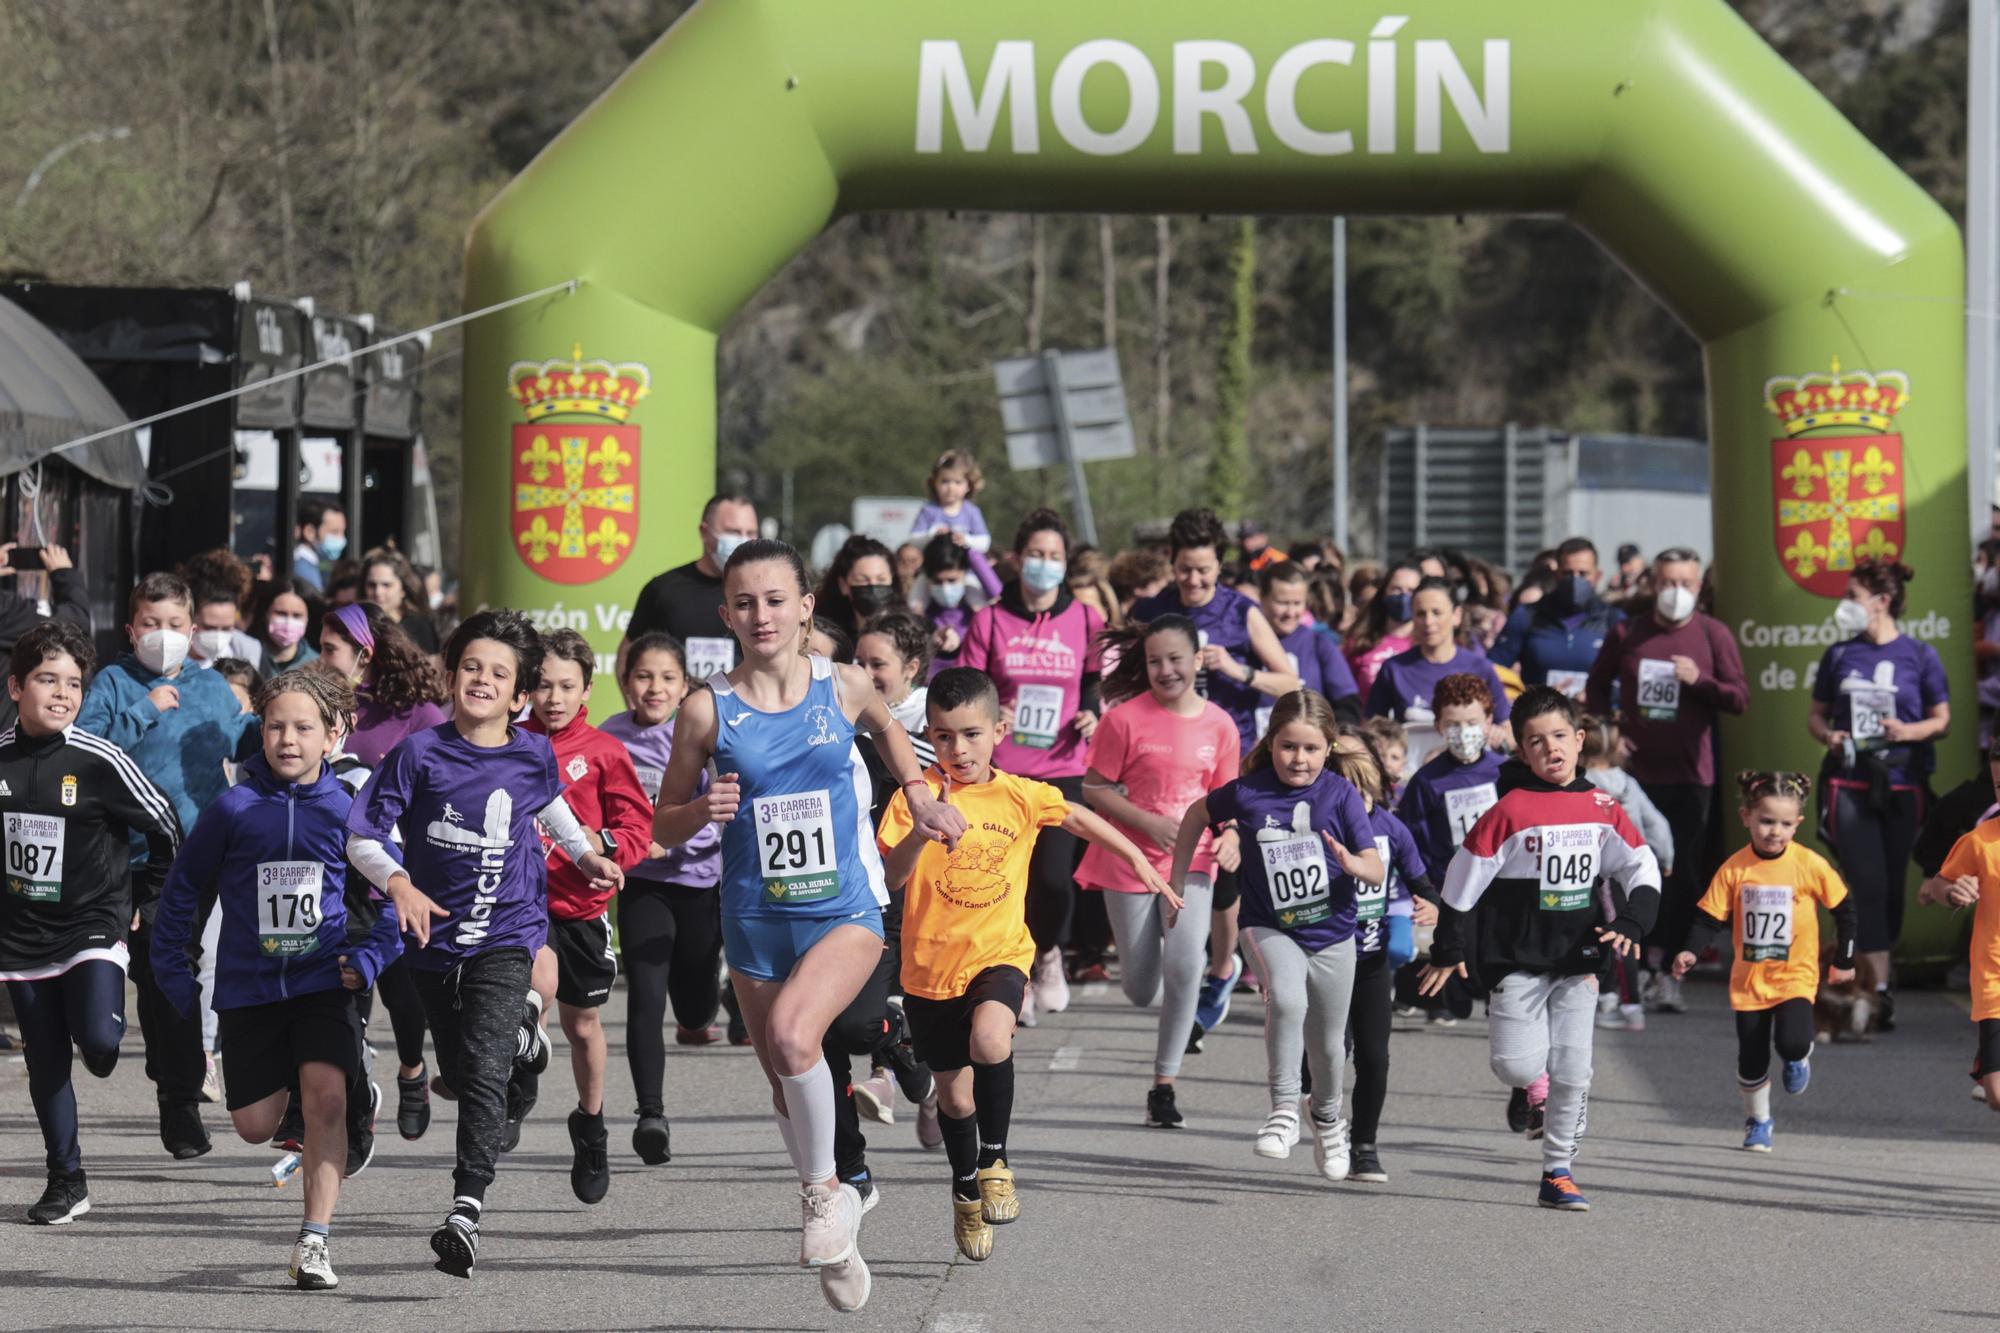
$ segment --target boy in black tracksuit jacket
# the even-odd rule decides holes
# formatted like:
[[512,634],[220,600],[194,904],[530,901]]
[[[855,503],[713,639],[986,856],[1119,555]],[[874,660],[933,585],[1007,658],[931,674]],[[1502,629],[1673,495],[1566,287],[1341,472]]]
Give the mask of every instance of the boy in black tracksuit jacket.
[[1589,1206],[1569,1172],[1586,1119],[1596,999],[1601,978],[1614,956],[1634,957],[1658,912],[1660,872],[1653,854],[1616,801],[1578,776],[1581,737],[1575,705],[1554,689],[1533,686],[1516,703],[1511,722],[1522,759],[1506,764],[1499,777],[1500,799],[1474,826],[1449,867],[1423,989],[1434,994],[1451,975],[1465,976],[1468,960],[1490,990],[1489,1031],[1492,1069],[1505,1084],[1518,1089],[1549,1075],[1540,1204],[1557,1210],[1586,1211]]

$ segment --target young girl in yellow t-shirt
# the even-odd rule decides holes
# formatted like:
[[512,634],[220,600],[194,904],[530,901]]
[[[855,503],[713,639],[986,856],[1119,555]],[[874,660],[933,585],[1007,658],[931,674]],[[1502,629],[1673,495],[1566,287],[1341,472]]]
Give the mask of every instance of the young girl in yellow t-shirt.
[[1750,843],[1722,865],[1699,904],[1685,945],[1673,962],[1674,977],[1683,977],[1720,932],[1731,930],[1736,956],[1730,979],[1730,1003],[1737,1016],[1739,1088],[1746,1104],[1745,1151],[1771,1152],[1773,1128],[1768,1073],[1773,1042],[1784,1061],[1783,1083],[1788,1094],[1802,1093],[1809,1083],[1814,1031],[1813,1003],[1820,983],[1818,905],[1830,910],[1837,930],[1837,959],[1827,974],[1830,984],[1852,980],[1857,916],[1845,884],[1827,859],[1793,842],[1811,791],[1811,779],[1800,773],[1746,771],[1738,775],[1742,790],[1741,818]]

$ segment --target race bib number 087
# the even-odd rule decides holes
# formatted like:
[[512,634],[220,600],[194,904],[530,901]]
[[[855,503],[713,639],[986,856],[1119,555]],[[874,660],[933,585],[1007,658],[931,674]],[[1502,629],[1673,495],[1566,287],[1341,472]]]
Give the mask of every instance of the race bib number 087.
[[10,812],[5,815],[5,876],[9,892],[30,902],[53,903],[60,901],[66,825],[65,817]]

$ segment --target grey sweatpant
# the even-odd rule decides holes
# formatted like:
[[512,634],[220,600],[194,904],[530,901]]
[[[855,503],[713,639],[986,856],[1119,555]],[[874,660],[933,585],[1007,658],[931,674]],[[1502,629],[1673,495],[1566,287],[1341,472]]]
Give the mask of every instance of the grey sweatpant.
[[1314,953],[1307,952],[1286,933],[1269,927],[1245,927],[1242,934],[1263,989],[1269,1089],[1273,1109],[1295,1108],[1300,1095],[1302,1057],[1309,1062],[1313,1079],[1312,1114],[1322,1123],[1339,1118],[1345,1067],[1345,1038],[1356,965],[1356,945],[1352,938]]
[[1188,874],[1183,890],[1184,906],[1171,930],[1165,924],[1167,904],[1155,894],[1105,891],[1102,896],[1118,953],[1123,992],[1133,1005],[1146,1008],[1158,1001],[1161,1005],[1155,1061],[1155,1077],[1177,1077],[1192,1029],[1209,934],[1213,894],[1212,882],[1207,875]]
[[1495,1075],[1510,1088],[1526,1087],[1546,1071],[1549,1077],[1543,1145],[1545,1171],[1570,1168],[1586,1126],[1588,1092],[1592,1074],[1592,1048],[1598,983],[1595,975],[1556,976],[1515,972],[1507,975],[1491,991],[1489,1015],[1490,1061]]

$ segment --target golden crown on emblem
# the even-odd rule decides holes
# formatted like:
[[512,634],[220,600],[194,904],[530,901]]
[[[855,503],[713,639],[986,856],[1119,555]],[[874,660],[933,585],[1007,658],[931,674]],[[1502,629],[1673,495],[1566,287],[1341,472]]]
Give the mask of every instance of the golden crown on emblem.
[[613,364],[605,360],[584,361],[580,344],[575,344],[570,359],[559,358],[540,363],[516,361],[507,372],[511,394],[522,407],[529,423],[558,415],[579,415],[623,423],[637,404],[650,393],[650,371],[639,363]]
[[1901,371],[1843,371],[1836,356],[1829,372],[1813,372],[1797,377],[1778,376],[1765,382],[1765,405],[1782,421],[1788,437],[1830,426],[1859,426],[1878,431],[1888,430],[1896,413],[1909,401],[1909,378]]

